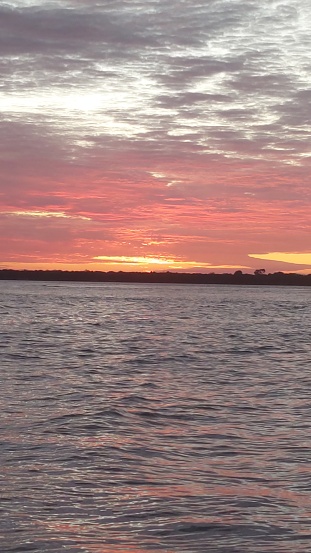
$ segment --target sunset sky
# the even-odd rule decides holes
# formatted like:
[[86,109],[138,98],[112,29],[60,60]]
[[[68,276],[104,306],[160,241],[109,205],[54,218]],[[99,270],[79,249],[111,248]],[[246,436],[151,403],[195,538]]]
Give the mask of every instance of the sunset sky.
[[0,268],[36,268],[226,272],[253,272],[257,267],[271,271],[311,272],[311,0],[8,0],[0,6],[1,79],[0,84],[1,136],[0,141],[1,245]]

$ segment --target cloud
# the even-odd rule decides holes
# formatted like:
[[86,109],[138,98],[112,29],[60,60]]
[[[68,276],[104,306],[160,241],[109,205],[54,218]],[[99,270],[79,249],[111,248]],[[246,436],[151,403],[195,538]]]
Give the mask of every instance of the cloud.
[[301,20],[311,15],[307,3],[303,2],[298,10],[292,0],[283,3],[232,1],[179,3],[153,2],[80,2],[37,3],[2,9],[3,71],[7,78],[2,91],[10,91],[11,109],[5,96],[1,100],[10,111],[55,114],[65,132],[80,125],[81,134],[89,125],[100,136],[110,135],[137,138],[142,134],[159,147],[169,141],[177,149],[184,140],[206,147],[209,151],[241,157],[241,149],[257,158],[264,147],[276,148],[286,129],[293,127],[295,116],[299,125],[308,123],[309,60],[305,49],[310,43]]
[[72,216],[67,214],[63,212],[51,211],[31,211],[23,210],[25,211],[2,212],[1,215],[6,215],[16,217],[44,218],[69,219],[75,219],[90,220],[90,218],[82,216]]
[[[63,213],[72,219],[66,222],[90,260],[95,255],[92,240],[97,242],[102,232],[107,256],[128,254],[128,247],[133,248],[130,257],[161,256],[184,259],[194,249],[199,260],[224,265],[239,255],[239,264],[248,265],[248,251],[283,251],[285,239],[294,251],[305,248],[310,232],[310,103],[311,99],[310,46],[311,5],[308,0],[234,0],[187,1],[143,0],[87,0],[11,0],[0,7],[0,69],[3,76],[0,91],[0,118],[1,194],[3,211]],[[35,222],[28,217],[27,229],[34,229]],[[66,252],[73,246],[69,236]],[[92,221],[83,227],[83,217]]]
[[266,260],[273,261],[278,261],[284,263],[288,263],[294,265],[306,265],[311,266],[311,252],[305,252],[303,253],[299,252],[272,252],[265,254],[249,254],[249,257],[253,258]]

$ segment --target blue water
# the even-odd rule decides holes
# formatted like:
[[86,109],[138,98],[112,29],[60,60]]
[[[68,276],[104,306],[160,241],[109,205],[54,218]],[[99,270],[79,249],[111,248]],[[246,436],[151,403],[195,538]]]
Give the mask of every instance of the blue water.
[[1,482],[0,552],[141,553],[213,553],[308,553],[311,549],[311,295],[310,288],[168,285],[4,282],[0,283],[1,377],[0,452]]

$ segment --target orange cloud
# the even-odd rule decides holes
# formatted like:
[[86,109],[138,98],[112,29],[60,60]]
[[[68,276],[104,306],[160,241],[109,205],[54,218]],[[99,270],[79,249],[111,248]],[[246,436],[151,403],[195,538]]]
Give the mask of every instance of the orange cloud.
[[264,254],[249,254],[249,257],[258,259],[274,261],[279,261],[283,263],[287,263],[297,265],[306,265],[311,266],[311,252],[271,252]]

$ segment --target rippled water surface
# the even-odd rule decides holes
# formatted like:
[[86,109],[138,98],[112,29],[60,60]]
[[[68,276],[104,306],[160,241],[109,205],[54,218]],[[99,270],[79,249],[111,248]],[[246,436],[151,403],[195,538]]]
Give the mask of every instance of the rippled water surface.
[[0,282],[1,426],[1,484],[0,550],[4,552],[137,553],[171,552],[184,553],[211,552],[234,553],[294,553],[311,551],[311,292],[309,288],[61,283]]

